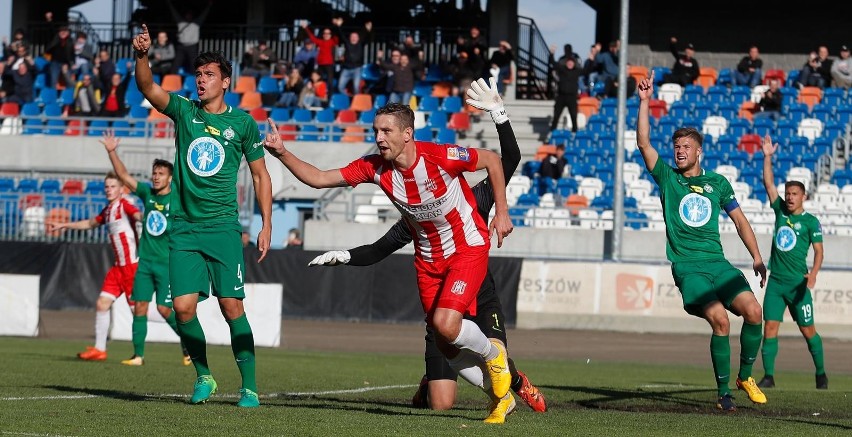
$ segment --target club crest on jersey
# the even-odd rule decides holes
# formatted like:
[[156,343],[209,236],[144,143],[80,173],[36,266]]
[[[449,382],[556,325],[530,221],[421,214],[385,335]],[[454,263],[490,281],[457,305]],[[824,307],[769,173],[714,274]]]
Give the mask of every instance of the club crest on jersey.
[[678,210],[681,220],[687,225],[691,227],[700,227],[704,225],[710,220],[712,212],[711,203],[709,199],[697,193],[689,193],[680,202]]
[[231,140],[234,138],[235,134],[234,130],[229,126],[223,133],[224,138],[227,140]]
[[205,177],[211,176],[217,174],[224,164],[225,158],[225,151],[223,146],[215,139],[211,137],[201,137],[194,140],[190,145],[188,149],[186,159],[189,169],[198,176]]
[[451,288],[451,292],[455,294],[460,295],[464,294],[467,285],[465,281],[461,280],[456,280]]
[[775,244],[777,249],[783,252],[791,251],[795,246],[797,241],[797,236],[793,229],[788,226],[781,226],[778,230],[775,236]]
[[424,183],[424,188],[429,191],[431,192],[437,190],[437,185],[434,180],[430,178],[431,179],[426,179]]
[[159,236],[163,234],[166,230],[167,226],[167,220],[164,214],[157,210],[153,210],[147,215],[145,226],[146,230],[150,235],[155,236]]
[[466,148],[458,146],[452,147],[447,147],[447,158],[451,160],[458,160],[467,162],[470,158],[470,153]]
[[705,184],[703,188],[705,192],[709,193],[713,193],[714,190],[713,187],[708,184]]

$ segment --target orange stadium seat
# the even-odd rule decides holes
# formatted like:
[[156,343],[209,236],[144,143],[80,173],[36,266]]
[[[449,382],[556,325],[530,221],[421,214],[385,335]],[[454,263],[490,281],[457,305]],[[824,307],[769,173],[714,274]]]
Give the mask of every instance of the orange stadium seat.
[[341,139],[342,142],[365,142],[365,128],[358,126],[347,126],[344,130],[344,134]]
[[593,115],[599,113],[600,104],[600,100],[594,97],[581,97],[578,103],[578,113],[583,113],[586,117],[587,121]]
[[436,82],[432,87],[432,91],[431,95],[434,97],[443,98],[447,97],[451,95],[452,88],[452,84],[449,82]]
[[551,154],[556,154],[556,146],[551,144],[544,144],[539,146],[535,155],[534,161],[540,161],[546,157]]
[[715,85],[719,75],[718,71],[713,67],[700,67],[699,77],[696,79],[695,84],[700,85],[704,88],[705,92],[711,86]]
[[753,119],[753,114],[757,111],[758,107],[757,108],[757,103],[750,101],[746,101],[741,104],[738,114],[738,117],[747,119],[751,122]]
[[172,92],[179,91],[183,88],[183,77],[178,74],[167,74],[163,76],[161,84],[162,89],[168,92]]
[[814,86],[805,86],[799,90],[797,101],[808,105],[809,110],[811,110],[815,104],[821,102],[823,93],[821,88]]
[[589,207],[589,202],[588,198],[582,195],[578,194],[570,194],[565,203],[566,209],[567,207],[573,217],[579,215],[579,211],[585,209]]
[[245,75],[238,78],[234,87],[234,92],[241,94],[249,92],[257,92],[257,82],[254,76],[245,76]]
[[369,111],[373,106],[372,96],[369,94],[360,93],[354,95],[351,102],[349,109],[355,111],[361,112],[365,111]]
[[638,83],[649,75],[649,68],[645,66],[637,65],[632,65],[628,67],[628,75],[634,78],[636,81]]
[[242,96],[240,100],[239,107],[244,110],[249,111],[253,110],[253,109],[262,107],[262,98],[261,94],[255,91],[246,91]]

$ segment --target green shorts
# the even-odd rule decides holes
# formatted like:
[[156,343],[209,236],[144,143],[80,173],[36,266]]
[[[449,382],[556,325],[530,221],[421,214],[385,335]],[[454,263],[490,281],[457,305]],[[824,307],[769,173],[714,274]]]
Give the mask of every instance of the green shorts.
[[807,279],[803,278],[797,284],[795,280],[779,279],[774,275],[770,275],[766,287],[763,304],[764,321],[783,321],[784,310],[788,308],[791,316],[798,326],[810,326],[814,325],[813,302],[811,293],[807,286]]
[[191,223],[175,220],[170,231],[170,272],[171,290],[173,298],[188,294],[199,293],[199,301],[204,300],[212,294],[220,298],[244,298],[244,261],[240,227],[238,223]]
[[703,318],[703,310],[706,305],[715,301],[721,302],[726,309],[736,314],[731,307],[733,300],[742,292],[751,292],[750,286],[742,272],[725,260],[716,261],[682,262],[672,264],[672,273],[675,283],[678,287],[683,299],[684,310],[689,314]]
[[144,260],[140,260],[134,281],[131,300],[135,302],[151,302],[154,295],[156,293],[156,303],[161,306],[172,307],[172,302],[169,284],[169,264],[166,262],[149,262]]

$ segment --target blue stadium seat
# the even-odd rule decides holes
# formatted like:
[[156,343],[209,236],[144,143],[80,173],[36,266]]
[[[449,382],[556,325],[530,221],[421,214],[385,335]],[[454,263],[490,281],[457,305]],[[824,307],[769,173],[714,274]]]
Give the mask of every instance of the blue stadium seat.
[[329,109],[336,111],[344,110],[349,108],[351,104],[351,100],[347,94],[338,93],[334,93],[331,97],[329,103]]
[[528,210],[528,207],[521,206],[521,207],[516,206],[509,208],[509,215],[512,222],[515,227],[521,227],[526,226],[525,219],[525,215]]
[[520,195],[517,200],[516,206],[538,206],[540,203],[540,197],[535,193],[528,192]]
[[37,73],[34,83],[33,84],[34,91],[37,92],[44,88],[48,86],[47,77],[46,73]]
[[2,193],[0,196],[0,208],[2,208],[2,214],[0,214],[0,226],[11,231],[16,229],[17,225],[20,220],[19,202],[19,198],[18,194],[10,193]]
[[298,135],[297,136],[297,141],[318,141],[320,137],[320,129],[315,125],[310,124],[306,125],[300,126]]
[[138,105],[130,106],[127,116],[133,119],[147,119],[150,113],[150,109]]
[[35,68],[38,73],[43,74],[46,72],[46,68],[49,64],[51,62],[42,56],[38,56],[33,59],[36,68]]
[[431,129],[427,127],[427,128],[416,129],[414,132],[414,139],[417,141],[433,141],[433,134]]
[[43,124],[41,120],[36,118],[29,118],[24,122],[23,129],[23,134],[28,135],[39,134],[43,134]]
[[592,208],[604,210],[611,210],[613,207],[613,201],[612,197],[603,194],[596,197],[591,201],[590,206]]
[[101,119],[97,119],[91,121],[88,127],[87,136],[102,136],[105,130],[110,127],[109,121]]
[[431,96],[432,90],[432,84],[426,82],[418,81],[415,85],[413,92],[413,95],[421,98],[427,96]]
[[104,188],[105,184],[103,180],[99,179],[94,179],[87,182],[85,187],[84,194],[92,196],[102,195],[104,192]]
[[74,100],[74,91],[75,91],[73,87],[67,87],[61,92],[57,100],[57,104],[64,106],[68,105],[72,105]]
[[26,116],[37,116],[41,115],[41,110],[39,104],[34,102],[28,102],[23,105],[21,109],[21,114],[19,115]]
[[719,70],[719,74],[716,82],[716,86],[720,86],[727,87],[733,85],[733,74],[731,68],[723,68]]
[[234,107],[238,107],[240,103],[241,98],[240,94],[231,91],[227,91],[224,96],[224,102],[228,105]]
[[656,66],[651,68],[654,73],[654,80],[656,86],[662,84],[663,79],[665,75],[671,73],[671,69],[669,67],[661,66]]
[[10,192],[14,191],[16,185],[14,179],[9,177],[0,177],[0,192]]
[[313,121],[313,114],[310,110],[303,108],[296,108],[293,112],[292,121],[296,122],[305,123]]
[[377,65],[373,63],[364,64],[361,69],[361,78],[367,82],[372,83],[377,81],[381,78],[382,74],[381,68]]
[[197,90],[195,77],[192,75],[186,75],[183,80],[181,92],[183,95],[187,96],[196,91]]
[[44,105],[52,103],[56,103],[58,98],[58,92],[56,88],[49,87],[45,87],[40,90],[37,97],[36,96],[35,102],[41,104],[39,105]]
[[522,168],[521,174],[530,178],[531,179],[535,178],[539,172],[540,167],[542,162],[535,160],[530,160],[523,163]]
[[774,135],[775,133],[775,121],[770,118],[766,118],[760,117],[753,120],[752,132],[761,136],[762,137],[767,134]]
[[291,116],[291,111],[287,108],[273,108],[269,116],[272,120],[278,123],[289,121]]
[[738,85],[733,87],[732,86],[730,100],[736,104],[740,104],[746,101],[750,100],[751,93],[751,89],[747,86],[742,85]]
[[131,130],[132,126],[130,125],[129,121],[122,119],[118,119],[120,120],[115,120],[112,124],[112,130],[114,131],[114,135],[118,137],[127,137],[131,136]]
[[51,193],[59,193],[61,189],[61,185],[58,179],[44,179],[41,183],[39,191],[46,194]]
[[259,81],[257,87],[257,92],[263,94],[276,93],[280,93],[281,91],[279,80],[273,77],[269,76],[262,76]]
[[456,144],[456,132],[453,130],[445,127],[439,129],[436,138],[436,143],[447,144]]
[[364,111],[359,114],[359,118],[358,122],[361,123],[365,124],[372,125],[373,122],[375,118],[376,110],[374,109],[369,109],[371,110]]
[[39,183],[38,179],[30,178],[25,178],[18,181],[15,191],[19,193],[34,193],[38,192],[39,187]]
[[[751,123],[748,119],[736,117],[729,120],[729,125],[726,133],[738,138],[750,132],[752,127]],[[736,145],[736,140],[733,144]]]
[[386,105],[388,100],[388,96],[385,94],[379,94],[374,96],[374,105],[373,103],[374,108],[378,109]]
[[462,108],[462,99],[458,96],[448,96],[443,99],[440,109],[449,113],[461,112]]
[[846,98],[844,89],[832,87],[828,87],[823,90],[823,96],[820,103],[836,107],[844,103]]
[[825,103],[816,103],[811,109],[811,117],[818,119],[825,123],[834,119],[835,115],[835,109],[834,105],[829,104]]
[[333,123],[335,120],[335,111],[330,107],[321,110],[317,112],[314,118],[316,122],[321,123]]
[[431,113],[428,118],[427,123],[427,127],[435,129],[446,127],[449,117],[448,113],[440,110],[436,110]]
[[438,111],[440,103],[438,98],[430,95],[422,97],[419,102],[417,110],[420,111],[427,112]]
[[565,199],[572,194],[577,193],[578,187],[578,183],[576,179],[569,177],[563,177],[558,180],[556,184],[556,192]]
[[43,132],[47,135],[64,135],[66,128],[65,120],[61,119],[52,119],[47,121]]
[[47,117],[58,117],[62,116],[63,111],[61,106],[57,103],[51,103],[49,104],[45,104],[41,114]]

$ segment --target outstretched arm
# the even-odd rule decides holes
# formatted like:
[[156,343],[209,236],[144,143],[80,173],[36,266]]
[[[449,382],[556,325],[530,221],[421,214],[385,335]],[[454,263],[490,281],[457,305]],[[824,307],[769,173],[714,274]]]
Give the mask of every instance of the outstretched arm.
[[384,235],[372,244],[360,246],[349,250],[337,250],[329,251],[314,258],[309,264],[309,266],[325,265],[331,266],[343,264],[348,264],[356,266],[366,266],[374,264],[382,260],[407,244],[412,240],[411,236],[405,224],[402,220],[398,220],[396,224]]
[[772,155],[775,154],[778,148],[778,144],[773,144],[770,135],[766,134],[764,138],[763,147],[764,158],[763,163],[763,183],[768,196],[769,204],[773,203],[779,196],[774,180],[774,175],[772,165]]
[[92,218],[86,219],[73,222],[63,223],[52,222],[48,221],[46,224],[48,228],[48,232],[58,231],[64,229],[83,230],[87,230],[95,228],[101,225],[94,217]]
[[128,172],[125,165],[120,159],[117,153],[117,148],[121,139],[115,137],[112,130],[106,130],[103,135],[103,139],[99,140],[101,144],[103,144],[114,170],[119,178],[132,192],[136,192],[138,185],[138,181],[132,176]]
[[649,102],[653,95],[654,89],[654,71],[652,70],[646,78],[642,79],[637,86],[637,94],[640,100],[637,122],[637,144],[646,166],[649,171],[652,171],[659,157],[658,153],[651,144],[650,137]]
[[300,159],[286,149],[278,132],[277,127],[272,119],[267,119],[270,126],[270,133],[267,134],[264,140],[264,147],[276,158],[298,179],[305,184],[314,188],[326,188],[348,186],[340,170],[341,169],[324,170],[320,170],[314,166]]
[[149,63],[148,53],[151,46],[151,38],[146,24],[142,24],[142,32],[133,38],[132,44],[136,54],[136,59],[135,74],[137,86],[140,91],[156,110],[162,112],[169,103],[169,94],[153,81],[153,75]]

